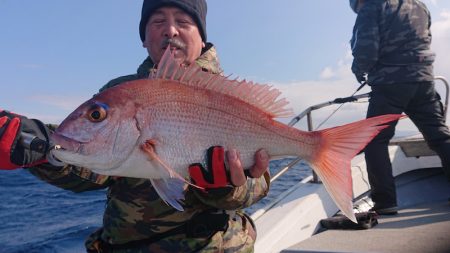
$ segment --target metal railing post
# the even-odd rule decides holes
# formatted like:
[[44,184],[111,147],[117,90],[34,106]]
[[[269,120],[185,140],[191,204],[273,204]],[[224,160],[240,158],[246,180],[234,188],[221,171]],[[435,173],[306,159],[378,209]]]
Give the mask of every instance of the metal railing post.
[[449,94],[450,87],[448,81],[442,76],[435,76],[435,80],[439,80],[443,82],[445,86],[446,90],[444,104],[444,120],[446,120],[447,112],[448,112]]
[[[308,131],[314,131],[314,129],[312,121],[312,116],[311,111],[307,113],[307,123]],[[315,183],[320,183],[320,181],[318,175],[314,172],[316,171],[312,170],[313,178],[312,182]]]

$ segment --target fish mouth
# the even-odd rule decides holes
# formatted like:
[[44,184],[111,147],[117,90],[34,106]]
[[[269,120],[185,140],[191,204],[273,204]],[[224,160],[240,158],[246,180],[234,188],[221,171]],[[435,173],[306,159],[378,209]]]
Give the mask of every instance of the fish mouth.
[[98,154],[87,154],[87,152],[85,144],[89,144],[89,141],[79,141],[67,136],[62,133],[56,131],[52,134],[51,139],[54,148],[50,151],[52,156],[58,160],[64,163],[87,168],[91,169],[91,170],[100,174],[107,175],[109,170],[113,170],[121,165],[125,160],[116,160],[110,155],[106,155],[106,157],[98,157]]
[[83,144],[83,142],[78,141],[57,132],[54,132],[51,137],[53,143],[55,147],[55,149],[68,152],[75,153],[79,153]]
[[[51,137],[53,145],[53,147],[50,151],[50,156],[52,160],[66,164],[77,165],[77,160],[80,160],[80,156],[82,156],[80,153],[82,143],[79,142],[60,134],[53,133]],[[78,159],[74,159],[73,157],[78,157]]]

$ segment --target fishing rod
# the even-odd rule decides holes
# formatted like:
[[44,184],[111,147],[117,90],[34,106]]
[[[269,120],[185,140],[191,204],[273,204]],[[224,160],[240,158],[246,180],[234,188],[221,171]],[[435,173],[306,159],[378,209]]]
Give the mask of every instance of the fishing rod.
[[[368,83],[364,81],[361,84],[352,95],[348,97],[338,98],[334,99],[334,100],[315,105],[308,108],[298,115],[291,120],[287,125],[292,126],[299,122],[301,119],[307,115],[308,125],[308,131],[313,131],[312,121],[310,115],[311,111],[316,110],[330,105],[337,104],[341,105],[335,110],[323,121],[319,125],[316,130],[332,117],[345,103],[357,101],[358,99],[363,98],[369,97],[369,93],[362,94],[358,95],[354,95],[358,92]],[[287,165],[285,166],[274,175],[271,178],[270,182],[274,181],[282,175],[288,170],[303,159],[299,158],[296,158]],[[319,182],[317,175],[313,171],[313,182]]]
[[[341,104],[338,108],[329,115],[319,126],[320,126],[324,123],[334,114],[342,107],[342,105],[348,102],[352,102],[356,101],[361,98],[369,97],[369,93],[358,95],[354,95],[363,88],[367,83],[368,82],[363,82],[356,90],[351,96],[347,97],[340,98],[336,98],[336,99],[312,106],[311,106],[295,117],[288,123],[289,127],[294,125],[304,117],[309,114],[312,112],[311,111],[319,109],[330,105],[337,104]],[[313,131],[311,122],[308,122],[308,131]],[[318,129],[318,127],[315,128]]]
[[348,102],[353,102],[358,100],[353,96],[362,89],[367,83],[366,81],[362,81],[361,84],[351,96],[344,98],[338,98],[333,101],[336,103],[340,103],[340,105],[326,118],[316,127],[316,131],[318,129],[332,117],[344,104]]

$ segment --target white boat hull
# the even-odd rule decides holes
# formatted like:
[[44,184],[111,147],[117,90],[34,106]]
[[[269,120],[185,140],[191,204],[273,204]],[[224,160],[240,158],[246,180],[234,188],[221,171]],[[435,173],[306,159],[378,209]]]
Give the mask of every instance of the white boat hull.
[[[326,191],[323,185],[309,182],[300,182],[289,190],[288,194],[281,195],[269,209],[264,208],[257,211],[251,216],[255,221],[258,233],[258,237],[255,246],[255,253],[266,253],[279,252],[311,237],[320,227],[320,220],[333,216],[339,210]],[[396,145],[394,146],[389,146],[389,150],[393,167],[393,174],[396,176],[414,170],[422,168],[441,167],[441,162],[437,156],[407,157],[400,147]],[[352,160],[352,170],[354,199],[366,193],[370,188],[368,181],[364,155],[360,154]]]

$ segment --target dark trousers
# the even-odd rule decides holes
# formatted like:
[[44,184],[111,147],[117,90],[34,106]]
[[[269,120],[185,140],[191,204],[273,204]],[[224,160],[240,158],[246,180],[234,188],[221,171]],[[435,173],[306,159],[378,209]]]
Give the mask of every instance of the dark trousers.
[[[383,85],[371,86],[372,90],[367,113],[367,117],[371,117],[386,114],[398,114],[403,113],[407,114],[412,121],[423,135],[430,148],[436,152],[441,159],[446,174],[450,179],[450,132],[445,122],[442,105],[439,94],[435,91],[434,82],[420,82],[416,83],[400,83],[389,85]],[[370,142],[364,150],[366,159],[369,182],[371,186],[371,197],[377,206],[386,207],[397,205],[395,184],[392,172],[392,167],[388,152],[388,144],[390,140],[394,135],[395,129],[397,122],[392,122],[389,127],[385,129]]]

